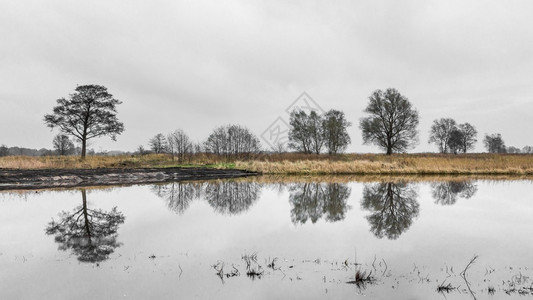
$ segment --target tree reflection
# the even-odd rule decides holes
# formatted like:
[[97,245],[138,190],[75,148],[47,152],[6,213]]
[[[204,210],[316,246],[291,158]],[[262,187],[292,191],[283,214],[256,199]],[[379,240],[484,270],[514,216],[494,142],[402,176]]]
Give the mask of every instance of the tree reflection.
[[172,211],[178,214],[183,214],[188,208],[193,199],[200,197],[202,184],[200,183],[190,183],[174,182],[169,184],[160,184],[152,186],[152,191],[159,197],[165,199],[167,203],[167,207]]
[[261,185],[256,182],[234,181],[215,181],[206,183],[204,190],[206,201],[219,213],[232,215],[241,213],[249,209],[251,206],[259,197],[261,189]]
[[470,181],[447,181],[445,182],[439,182],[431,184],[432,190],[432,195],[435,200],[435,204],[447,205],[451,205],[455,204],[458,198],[462,198],[467,199],[472,197],[477,191],[477,186]]
[[351,190],[346,184],[336,183],[324,183],[313,182],[309,183],[302,183],[296,184],[290,187],[290,193],[289,200],[292,206],[291,213],[291,219],[294,224],[305,224],[309,219],[313,224],[325,215],[326,221],[333,222],[341,220],[345,218],[345,214],[348,209],[347,200],[350,194]]
[[111,211],[107,212],[97,209],[89,209],[87,203],[86,190],[82,188],[82,204],[70,212],[63,211],[59,215],[60,221],[51,220],[46,229],[46,234],[51,235],[55,235],[55,240],[59,245],[59,249],[65,251],[69,249],[77,256],[79,261],[84,262],[100,262],[105,260],[115,251],[113,250],[121,244],[117,242],[117,231],[120,224],[124,223],[125,216],[114,207]]
[[362,208],[372,213],[366,217],[370,225],[372,233],[378,238],[382,238],[385,236],[389,239],[396,239],[412,225],[413,219],[417,217],[419,212],[419,204],[416,199],[418,195],[412,185],[407,183],[398,183],[389,182],[385,183],[366,184],[363,193]]

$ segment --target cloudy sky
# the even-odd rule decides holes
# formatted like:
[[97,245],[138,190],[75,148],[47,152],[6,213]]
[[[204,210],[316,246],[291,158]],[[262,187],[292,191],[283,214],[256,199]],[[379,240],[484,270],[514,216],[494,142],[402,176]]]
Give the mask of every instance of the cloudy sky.
[[[342,110],[354,124],[349,131],[352,138],[351,152],[375,152],[376,148],[363,145],[358,124],[372,90],[394,87],[407,96],[420,113],[420,144],[414,151],[436,151],[436,147],[427,144],[429,127],[435,118],[448,117],[475,125],[480,134],[500,132],[508,146],[533,145],[533,17],[533,1],[212,1],[18,1],[2,0],[0,6],[0,144],[33,148],[52,147],[51,140],[56,133],[43,126],[43,116],[51,111],[56,99],[68,96],[77,85],[98,84],[106,86],[115,97],[123,101],[118,114],[126,129],[115,143],[106,137],[91,141],[91,147],[97,150],[134,150],[158,132],[167,133],[176,128],[184,129],[195,140],[202,141],[215,126],[231,123],[244,124],[259,136],[278,116],[286,117],[285,109],[305,90],[322,108]],[[475,151],[484,151],[480,141]]]

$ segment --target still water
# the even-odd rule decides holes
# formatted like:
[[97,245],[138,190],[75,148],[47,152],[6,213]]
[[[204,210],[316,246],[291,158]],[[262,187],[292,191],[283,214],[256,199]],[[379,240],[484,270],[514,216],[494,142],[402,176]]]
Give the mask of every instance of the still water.
[[[460,180],[444,181],[432,180],[412,182],[397,180],[373,182],[358,182],[340,178],[314,181],[300,178],[278,180],[254,179],[142,185],[126,187],[0,192],[0,299],[214,299],[413,299],[508,299],[532,297],[533,271],[533,185],[531,181]],[[369,280],[355,284],[357,271]]]

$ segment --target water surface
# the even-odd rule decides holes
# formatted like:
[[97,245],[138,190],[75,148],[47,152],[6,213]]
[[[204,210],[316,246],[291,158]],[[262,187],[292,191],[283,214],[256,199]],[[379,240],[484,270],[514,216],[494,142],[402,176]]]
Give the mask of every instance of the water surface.
[[[254,180],[247,179],[107,188],[6,192],[0,193],[0,299],[114,299],[118,298],[155,299],[196,298],[200,299],[281,298],[332,299],[346,298],[399,299],[423,299],[434,298],[459,299],[518,298],[531,293],[533,258],[530,230],[533,226],[533,184],[529,181],[454,180],[450,181],[409,182],[398,180],[374,182],[352,182],[344,180]],[[366,284],[351,284],[357,271],[370,273],[374,281]],[[454,289],[444,294],[437,292],[437,287],[449,285]],[[461,273],[475,255],[479,256],[461,277]]]

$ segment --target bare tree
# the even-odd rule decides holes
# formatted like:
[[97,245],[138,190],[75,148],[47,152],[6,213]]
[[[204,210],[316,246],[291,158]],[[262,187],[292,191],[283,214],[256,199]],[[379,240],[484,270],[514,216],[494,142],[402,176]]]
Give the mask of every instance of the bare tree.
[[327,149],[329,154],[335,154],[344,152],[351,141],[350,137],[347,131],[347,127],[351,126],[351,123],[347,121],[343,112],[336,110],[331,110],[324,114],[323,121],[323,128],[325,143]]
[[227,125],[215,128],[204,143],[206,151],[212,153],[229,157],[233,156],[236,157],[245,157],[259,152],[261,147],[259,140],[248,128],[237,125]]
[[142,155],[146,154],[146,151],[143,145],[139,145],[137,149],[137,153],[140,155]]
[[9,155],[9,149],[6,145],[2,144],[0,147],[0,157],[7,156]]
[[483,141],[486,148],[489,153],[506,153],[506,147],[504,142],[501,136],[502,135],[498,133],[498,134],[485,135],[485,137]]
[[290,117],[289,143],[289,147],[301,152],[308,153],[312,153],[311,146],[311,138],[309,130],[308,121],[308,117],[307,113],[301,110],[291,112]]
[[512,146],[508,146],[506,150],[507,150],[507,153],[519,154],[522,153],[520,149],[516,147]]
[[524,148],[523,146],[522,153],[533,153],[533,146],[525,146]]
[[259,140],[248,128],[238,125],[230,125],[227,130],[229,141],[229,145],[230,153],[238,157],[243,156],[247,156],[251,154],[259,152],[261,147]]
[[324,145],[324,136],[323,121],[321,116],[314,111],[311,111],[308,118],[308,129],[310,136],[311,145],[311,150],[316,154],[320,154],[321,150]]
[[183,162],[186,155],[190,154],[193,150],[193,146],[191,141],[188,135],[182,130],[178,129],[171,133],[167,137],[168,147],[173,156],[177,156],[179,162]]
[[167,151],[168,145],[165,136],[161,133],[159,133],[149,140],[150,149],[155,153],[160,154],[160,153],[164,153]]
[[289,131],[289,147],[301,152],[320,154],[321,151],[325,143],[324,132],[323,117],[314,111],[309,112],[309,116],[306,112],[299,110],[301,111],[292,111],[290,118],[290,123],[291,127]]
[[58,155],[68,155],[73,153],[75,148],[73,143],[66,134],[59,134],[54,137],[53,142],[53,146],[55,150]]
[[450,118],[441,118],[441,119],[433,121],[430,132],[430,137],[428,142],[436,144],[439,148],[440,153],[447,153],[448,151],[449,142],[452,132],[457,129],[456,125],[456,121]]
[[76,92],[70,95],[68,99],[62,98],[57,100],[57,105],[53,109],[53,113],[45,115],[44,121],[47,126],[53,128],[58,127],[65,134],[71,135],[79,140],[82,145],[81,158],[84,159],[86,155],[86,150],[87,140],[97,137],[108,135],[115,141],[117,136],[124,131],[124,127],[123,123],[119,122],[116,116],[117,111],[116,106],[122,103],[107,92],[107,88],[99,85],[85,85],[76,87]]
[[465,153],[469,150],[475,149],[474,148],[475,144],[477,141],[477,132],[476,128],[472,125],[468,123],[458,125],[459,129],[462,133],[461,149],[463,153]]
[[275,152],[280,153],[285,153],[287,151],[286,144],[286,143],[278,141],[274,146]]
[[463,133],[460,129],[456,128],[451,131],[451,132],[447,142],[447,146],[450,153],[456,154],[460,151],[462,150],[463,140]]
[[369,98],[369,103],[365,110],[370,116],[361,119],[360,126],[362,132],[364,144],[374,144],[385,150],[387,155],[397,152],[404,152],[413,147],[418,141],[418,134],[417,127],[419,123],[419,116],[417,110],[413,108],[409,100],[395,89],[390,88],[385,91],[375,90]]

